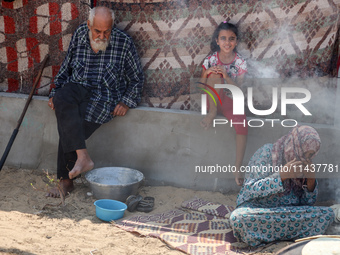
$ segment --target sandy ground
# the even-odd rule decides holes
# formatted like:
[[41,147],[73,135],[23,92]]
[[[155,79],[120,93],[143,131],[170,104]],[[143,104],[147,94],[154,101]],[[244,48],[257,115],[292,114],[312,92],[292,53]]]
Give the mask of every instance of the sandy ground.
[[[36,190],[31,186],[31,182],[36,188],[45,189],[48,182],[45,174],[36,170],[18,169],[12,169],[4,167],[0,173],[0,254],[104,254],[132,254],[136,255],[140,254],[151,255],[155,254],[178,255],[185,253],[172,249],[160,240],[155,238],[141,237],[125,231],[100,220],[95,216],[94,197],[89,196],[90,188],[83,178],[77,179],[76,188],[65,200],[65,206],[45,206],[49,204],[57,205],[62,200],[51,198],[46,198],[44,192]],[[214,202],[235,205],[236,194],[226,195],[217,192],[197,191],[166,186],[158,187],[149,187],[145,186],[139,191],[142,196],[155,196],[155,205],[153,213],[162,212],[180,207],[181,203],[196,196]],[[272,254],[290,243],[285,242],[268,247],[257,254]],[[124,218],[140,212],[126,212]]]

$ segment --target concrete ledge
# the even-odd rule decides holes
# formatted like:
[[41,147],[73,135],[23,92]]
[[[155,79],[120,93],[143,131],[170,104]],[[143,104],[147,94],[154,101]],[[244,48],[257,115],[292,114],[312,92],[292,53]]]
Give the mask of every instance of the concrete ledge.
[[[240,188],[235,184],[231,173],[210,174],[195,171],[201,166],[221,166],[234,165],[235,153],[235,129],[227,125],[222,125],[206,131],[199,126],[202,115],[188,111],[170,110],[142,107],[130,110],[125,117],[118,117],[109,123],[102,125],[87,142],[90,154],[95,162],[95,167],[112,166],[121,166],[134,168],[143,172],[149,185],[171,185],[200,190],[206,190],[226,192],[237,192]],[[5,164],[9,166],[41,170],[47,169],[51,172],[56,172],[56,163],[58,136],[55,116],[47,104],[47,97],[34,96]],[[27,99],[27,95],[0,93],[0,119],[1,123],[0,134],[0,153],[2,154],[16,125]],[[334,126],[318,125],[312,125],[318,130],[322,141],[322,148],[315,160],[316,163],[338,164],[340,156],[339,146],[340,142],[339,128]],[[244,164],[246,164],[255,151],[264,144],[274,142],[281,136],[287,133],[290,129],[279,125],[273,129],[269,123],[260,128],[250,128]],[[323,188],[322,192],[329,198],[339,196],[340,191],[337,182],[329,180],[321,180],[319,185]],[[339,177],[339,172],[332,177]],[[332,195],[326,194],[331,189]]]

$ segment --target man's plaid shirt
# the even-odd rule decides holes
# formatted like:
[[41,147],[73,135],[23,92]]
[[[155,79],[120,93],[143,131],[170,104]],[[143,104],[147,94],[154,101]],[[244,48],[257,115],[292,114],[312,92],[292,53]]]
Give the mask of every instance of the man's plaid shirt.
[[111,113],[119,102],[122,102],[131,108],[135,108],[140,101],[144,80],[144,76],[137,52],[132,40],[128,35],[116,28],[111,29],[110,42],[106,50],[95,53],[90,46],[89,34],[89,30],[86,23],[79,26],[72,37],[67,54],[54,81],[56,86],[51,92],[49,98],[53,97],[56,91],[64,85],[69,82],[81,84],[86,88],[91,89],[92,95],[87,110],[85,118],[87,121],[101,124],[110,121],[113,117]]

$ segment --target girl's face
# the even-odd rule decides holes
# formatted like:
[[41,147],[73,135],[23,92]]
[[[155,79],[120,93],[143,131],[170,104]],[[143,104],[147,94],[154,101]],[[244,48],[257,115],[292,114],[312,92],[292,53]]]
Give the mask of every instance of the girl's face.
[[222,53],[229,54],[233,52],[237,44],[237,39],[236,35],[233,31],[229,30],[221,30],[219,33],[218,37],[216,40],[217,45],[220,47],[220,52]]

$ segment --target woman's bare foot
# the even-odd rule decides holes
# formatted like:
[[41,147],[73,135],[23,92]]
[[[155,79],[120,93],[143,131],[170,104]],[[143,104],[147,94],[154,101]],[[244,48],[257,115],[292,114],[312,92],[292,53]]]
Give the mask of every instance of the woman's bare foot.
[[235,181],[238,186],[242,186],[244,181],[244,178],[240,177],[242,178],[238,177],[235,177]]
[[216,115],[216,114],[207,113],[209,114],[205,116],[201,122],[201,126],[206,130],[210,128],[214,119]]
[[233,173],[233,174],[235,178],[235,181],[238,186],[242,186],[244,181],[244,178],[241,172],[237,172]]
[[91,159],[86,149],[80,149],[82,150],[77,150],[77,160],[73,168],[69,173],[69,178],[72,179],[81,174],[82,173],[92,170],[94,166],[94,162]]
[[[68,179],[64,179],[59,181],[59,186],[64,197],[70,192],[72,192],[74,188],[73,181],[73,180]],[[60,198],[60,192],[58,187],[53,187],[55,188],[51,188],[46,195],[46,197]]]

